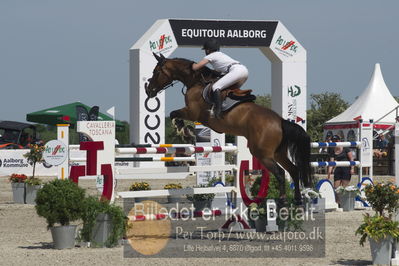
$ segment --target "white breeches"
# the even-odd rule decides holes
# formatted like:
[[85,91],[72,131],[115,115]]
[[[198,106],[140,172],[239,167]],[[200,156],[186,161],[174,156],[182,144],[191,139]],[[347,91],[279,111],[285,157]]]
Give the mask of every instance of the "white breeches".
[[248,71],[247,69],[244,65],[238,64],[234,65],[232,65],[229,72],[221,78],[214,84],[212,88],[214,90],[218,90],[216,89],[222,90],[234,84],[239,84],[238,88],[241,87],[248,77]]

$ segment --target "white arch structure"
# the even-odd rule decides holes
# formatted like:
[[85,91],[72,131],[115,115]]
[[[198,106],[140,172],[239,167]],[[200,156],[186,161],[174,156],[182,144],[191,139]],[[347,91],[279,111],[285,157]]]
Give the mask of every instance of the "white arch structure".
[[152,76],[152,71],[156,64],[156,60],[151,53],[161,53],[167,58],[179,47],[201,47],[208,38],[217,38],[221,43],[222,47],[259,48],[266,57],[271,61],[272,67],[271,81],[272,85],[272,109],[278,113],[284,118],[291,120],[306,128],[306,50],[293,36],[280,21],[250,21],[228,20],[199,20],[177,19],[162,19],[156,21],[151,27],[130,49],[130,135],[131,142],[138,143],[159,144],[164,142],[165,96],[163,92],[153,99],[148,99],[144,87],[146,80]]

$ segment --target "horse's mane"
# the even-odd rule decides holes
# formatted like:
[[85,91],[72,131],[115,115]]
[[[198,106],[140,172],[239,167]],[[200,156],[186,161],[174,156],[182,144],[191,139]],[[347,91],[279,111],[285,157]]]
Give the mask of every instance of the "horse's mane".
[[[207,80],[214,79],[215,79],[221,76],[222,75],[218,72],[206,66],[203,67],[197,71],[194,72],[198,72],[195,74],[200,74],[199,77],[204,78]],[[182,58],[173,58],[173,60],[178,60],[191,67],[192,64],[196,62],[193,61],[188,59]]]

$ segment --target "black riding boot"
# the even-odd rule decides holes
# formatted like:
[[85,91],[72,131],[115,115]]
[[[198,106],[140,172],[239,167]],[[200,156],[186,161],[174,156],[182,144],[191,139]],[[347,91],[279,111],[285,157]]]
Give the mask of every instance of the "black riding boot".
[[222,105],[221,96],[221,91],[218,89],[213,92],[214,111],[214,113],[215,117],[219,119],[221,116],[221,109]]

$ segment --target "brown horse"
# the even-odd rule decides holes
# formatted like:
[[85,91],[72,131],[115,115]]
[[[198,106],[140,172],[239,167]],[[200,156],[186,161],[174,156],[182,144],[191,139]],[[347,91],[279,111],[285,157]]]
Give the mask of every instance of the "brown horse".
[[[248,147],[252,155],[256,157],[269,171],[275,175],[279,182],[280,198],[285,200],[285,173],[279,164],[286,170],[294,180],[295,188],[295,199],[297,203],[301,203],[300,180],[307,187],[311,186],[310,161],[310,138],[302,127],[286,120],[270,109],[262,107],[252,102],[245,102],[224,113],[220,119],[212,117],[210,111],[211,106],[205,102],[202,96],[202,92],[205,86],[204,79],[213,78],[214,72],[210,69],[205,67],[197,71],[192,70],[193,61],[179,58],[167,59],[163,56],[154,54],[158,62],[153,71],[153,75],[145,86],[147,95],[151,98],[156,96],[158,92],[169,86],[176,80],[181,82],[188,88],[185,97],[186,107],[170,112],[170,118],[197,121],[217,132],[222,132],[239,136],[244,136],[248,141]],[[288,149],[293,161],[288,158]],[[179,123],[181,128],[184,124]]]

